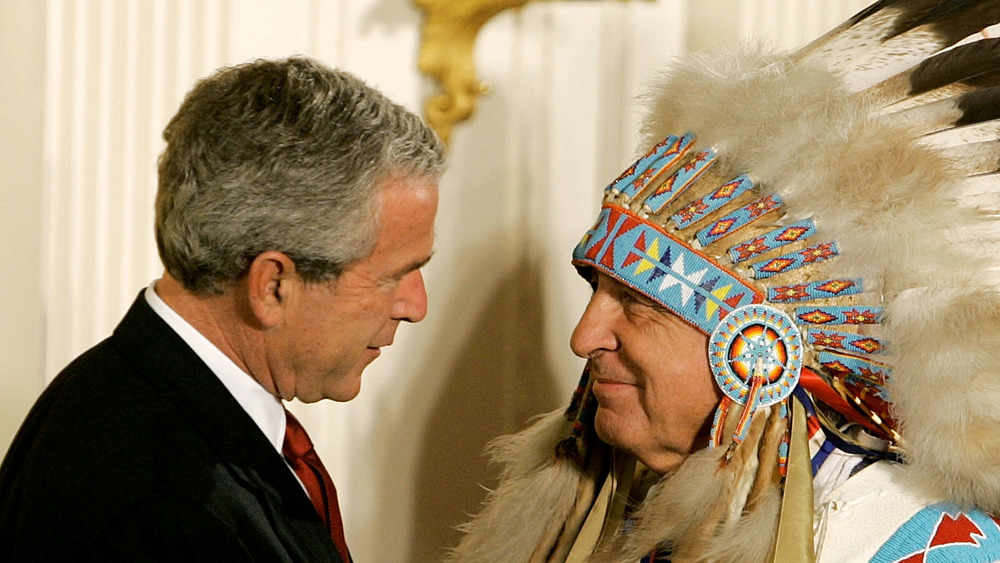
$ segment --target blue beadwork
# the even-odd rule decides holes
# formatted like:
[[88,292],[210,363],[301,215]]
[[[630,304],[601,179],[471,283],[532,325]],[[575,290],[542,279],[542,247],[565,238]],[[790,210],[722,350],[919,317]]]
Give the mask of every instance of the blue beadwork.
[[746,193],[753,189],[754,184],[748,176],[740,175],[711,193],[687,205],[670,218],[678,229],[685,229]]
[[[803,359],[802,339],[798,327],[784,312],[766,305],[756,304],[738,308],[728,315],[716,328],[709,338],[709,356],[710,368],[717,384],[727,397],[739,404],[750,404],[748,408],[771,405],[788,397],[797,384]],[[751,379],[759,375],[764,382],[756,397],[747,396],[751,389]]]
[[739,263],[774,249],[809,238],[816,233],[816,227],[812,220],[807,219],[775,230],[758,237],[733,246],[728,251],[729,258],[735,263]]
[[695,238],[704,246],[714,242],[734,232],[767,214],[780,209],[783,203],[780,197],[774,193],[758,199],[751,203],[723,217],[698,231]]
[[644,188],[657,176],[664,170],[673,166],[688,153],[696,137],[690,132],[681,137],[669,136],[652,148],[647,154],[640,158],[614,181],[605,188],[605,193],[621,193],[631,198]]
[[928,563],[986,563],[1000,560],[1000,523],[988,514],[979,510],[964,510],[952,503],[937,503],[920,510],[899,528],[880,548],[871,559],[871,563],[890,563],[907,560]]
[[767,260],[755,263],[751,266],[752,274],[755,279],[765,279],[773,276],[827,260],[839,255],[839,249],[835,241],[816,245],[791,253]]
[[688,162],[683,165],[659,186],[653,192],[644,202],[645,207],[652,213],[659,213],[671,202],[686,191],[702,174],[713,166],[717,160],[714,150],[708,149],[697,154]]
[[655,226],[622,208],[607,203],[602,210],[596,225],[584,237],[573,252],[574,264],[595,267],[668,308],[707,334],[711,332],[722,318],[737,307],[763,301],[763,295],[729,272]]
[[881,340],[873,337],[823,328],[810,327],[805,331],[807,343],[818,348],[825,348],[845,351],[851,353],[874,354],[885,354],[886,343]]
[[844,279],[821,280],[807,283],[778,286],[767,288],[767,300],[774,303],[790,303],[845,296],[863,292],[863,283],[861,278],[842,278]]
[[795,308],[795,320],[800,323],[815,325],[851,325],[876,324],[880,322],[883,311],[882,307],[862,305],[855,305],[851,306],[803,306]]

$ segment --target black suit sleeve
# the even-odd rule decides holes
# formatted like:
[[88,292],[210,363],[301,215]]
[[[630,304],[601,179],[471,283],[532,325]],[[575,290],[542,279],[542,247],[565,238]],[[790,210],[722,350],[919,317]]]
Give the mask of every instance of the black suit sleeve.
[[120,561],[181,562],[247,562],[260,560],[249,553],[241,538],[212,513],[200,506],[176,498],[164,498],[131,506],[126,510],[114,516],[89,550],[85,558],[90,561],[115,562]]

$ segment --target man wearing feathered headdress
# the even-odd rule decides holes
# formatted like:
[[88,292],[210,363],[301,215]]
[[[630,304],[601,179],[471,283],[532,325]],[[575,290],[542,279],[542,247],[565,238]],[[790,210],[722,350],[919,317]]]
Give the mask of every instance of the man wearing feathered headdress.
[[589,363],[568,410],[549,414],[521,433],[493,443],[492,456],[505,464],[500,483],[451,555],[455,562],[502,561],[1000,561],[1000,477],[1000,176],[1000,45],[978,32],[1000,21],[998,0],[882,0],[798,52],[783,56],[741,51],[699,56],[677,63],[655,86],[643,131],[648,151],[607,187],[598,219],[573,251],[573,263],[595,289],[570,344]]

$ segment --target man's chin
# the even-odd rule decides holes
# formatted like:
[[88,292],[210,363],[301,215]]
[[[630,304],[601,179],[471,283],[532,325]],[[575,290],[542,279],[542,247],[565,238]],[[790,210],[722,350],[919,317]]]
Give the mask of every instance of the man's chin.
[[326,397],[331,400],[338,402],[347,402],[352,400],[359,395],[361,388],[361,375],[360,371],[356,374],[352,374],[346,377],[344,381],[339,382],[336,388],[330,390]]
[[595,413],[594,424],[594,428],[597,435],[601,440],[616,448],[628,450],[628,439],[627,422],[623,416],[611,409],[598,406]]
[[333,381],[329,379],[322,381],[320,385],[305,389],[300,384],[295,391],[295,399],[303,403],[310,404],[325,400],[331,400],[337,402],[348,402],[357,397],[361,388],[361,367],[346,375],[332,376],[337,379]]

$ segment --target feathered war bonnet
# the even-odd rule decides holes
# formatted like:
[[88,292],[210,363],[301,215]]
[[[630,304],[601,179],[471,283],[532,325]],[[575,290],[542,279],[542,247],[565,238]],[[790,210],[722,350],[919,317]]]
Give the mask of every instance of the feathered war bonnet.
[[[772,556],[793,471],[787,457],[796,440],[795,395],[804,396],[829,423],[829,433],[846,421],[859,425],[869,445],[901,456],[914,485],[929,495],[1000,514],[1000,67],[1000,41],[979,32],[1000,20],[1000,0],[883,0],[791,56],[744,49],[692,56],[675,63],[651,88],[642,134],[649,150],[607,187],[599,218],[572,253],[577,267],[602,271],[662,305],[709,336],[709,363],[724,397],[715,415],[711,447],[696,453],[654,487],[635,515],[634,530],[598,545],[597,561],[636,561],[658,546],[670,548],[676,560],[765,560]],[[585,374],[568,411],[547,416],[523,433],[493,443],[493,457],[506,465],[499,484],[451,557],[455,561],[565,561],[609,464],[610,450],[592,434],[589,377]]]

